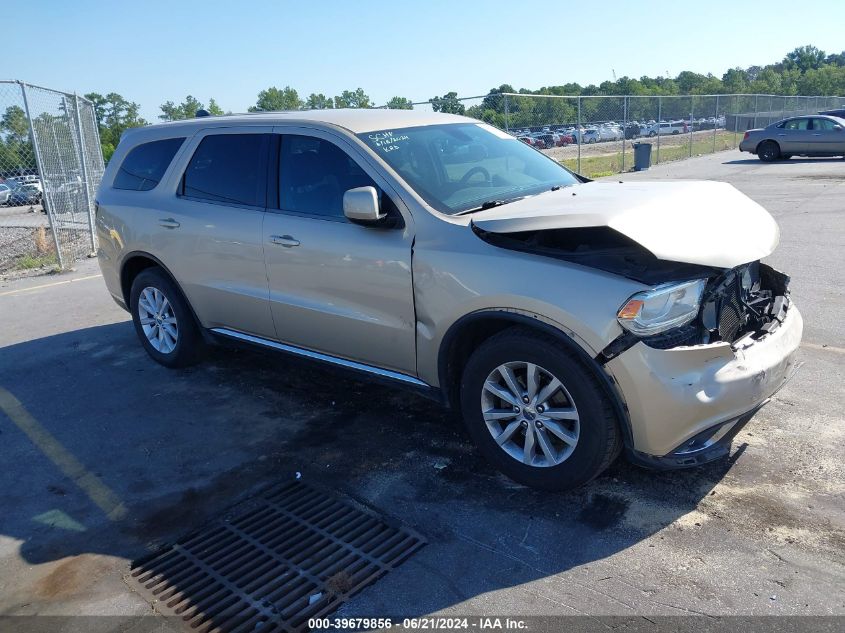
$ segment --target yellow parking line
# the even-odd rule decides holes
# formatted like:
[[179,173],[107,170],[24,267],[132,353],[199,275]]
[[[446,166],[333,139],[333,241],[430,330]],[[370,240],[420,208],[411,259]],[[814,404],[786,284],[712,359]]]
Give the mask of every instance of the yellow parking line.
[[97,476],[87,470],[83,464],[72,454],[30,414],[13,394],[0,386],[0,408],[12,421],[61,471],[86,493],[90,500],[102,510],[111,521],[119,520],[125,517],[128,512],[120,500]]
[[45,284],[24,288],[2,292],[0,292],[0,296],[3,296],[15,294],[54,286],[67,284],[81,281],[93,279],[102,277],[102,273],[88,276]]

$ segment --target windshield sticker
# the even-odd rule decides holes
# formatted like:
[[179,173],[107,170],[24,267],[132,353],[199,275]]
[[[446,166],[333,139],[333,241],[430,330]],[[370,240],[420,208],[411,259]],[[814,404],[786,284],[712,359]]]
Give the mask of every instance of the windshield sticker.
[[509,139],[516,140],[515,138],[506,132],[488,124],[482,123],[478,123],[477,126],[482,129],[495,135],[500,138],[505,139]]
[[396,134],[390,131],[375,133],[367,135],[375,147],[386,153],[399,149],[403,142],[410,140],[410,137],[406,134]]

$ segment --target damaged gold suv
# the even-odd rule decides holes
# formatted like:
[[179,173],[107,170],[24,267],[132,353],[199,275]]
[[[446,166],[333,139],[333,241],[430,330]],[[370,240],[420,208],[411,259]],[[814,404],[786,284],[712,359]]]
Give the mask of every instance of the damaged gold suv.
[[131,313],[141,343],[154,360],[174,368],[197,361],[208,341],[235,340],[328,363],[415,389],[460,410],[470,434],[485,457],[515,481],[550,490],[582,485],[605,469],[623,449],[631,461],[656,468],[693,466],[726,455],[733,436],[791,375],[803,321],[789,297],[788,277],[760,262],[778,244],[778,226],[764,209],[727,184],[711,182],[636,183],[587,181],[506,133],[472,119],[444,114],[386,110],[326,110],[201,118],[127,130],[107,169],[96,201],[101,265],[108,291]]

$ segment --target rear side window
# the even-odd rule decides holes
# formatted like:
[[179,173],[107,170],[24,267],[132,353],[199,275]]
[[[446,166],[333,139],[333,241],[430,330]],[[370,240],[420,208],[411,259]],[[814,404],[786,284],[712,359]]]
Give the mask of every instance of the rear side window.
[[319,138],[295,135],[283,135],[280,159],[280,205],[283,210],[343,219],[343,194],[349,189],[365,186],[377,187],[374,182],[353,159],[333,143]]
[[127,155],[116,174],[112,188],[124,190],[147,191],[152,189],[158,184],[176,153],[184,141],[184,137],[167,139],[141,144],[131,150]]
[[809,119],[793,119],[786,122],[783,129],[792,130],[799,130],[803,131],[809,129]]
[[219,134],[205,137],[201,142],[186,169],[182,184],[182,195],[210,201],[240,205],[265,207],[265,177],[268,136],[264,134]]

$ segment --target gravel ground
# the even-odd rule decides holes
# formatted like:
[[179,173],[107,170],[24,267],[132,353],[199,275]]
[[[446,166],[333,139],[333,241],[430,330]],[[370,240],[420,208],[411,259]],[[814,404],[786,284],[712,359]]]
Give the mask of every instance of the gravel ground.
[[[49,223],[49,219],[40,206],[0,207],[0,275],[28,276],[46,273],[55,269],[53,264],[25,270],[17,270],[21,258],[28,255],[35,257],[56,252]],[[63,253],[67,261],[71,263],[88,255],[91,251],[88,234],[87,225],[81,225],[77,216],[66,214],[58,217],[63,222],[58,230]],[[41,250],[36,246],[36,238],[40,227],[45,227],[47,251]]]

